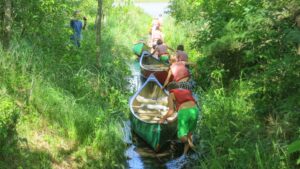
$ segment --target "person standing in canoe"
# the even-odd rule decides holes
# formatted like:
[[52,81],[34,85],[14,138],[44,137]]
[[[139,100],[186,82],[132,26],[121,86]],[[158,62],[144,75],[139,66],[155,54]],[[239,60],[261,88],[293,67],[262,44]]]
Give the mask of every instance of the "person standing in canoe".
[[163,42],[161,39],[158,39],[157,44],[155,47],[154,51],[150,54],[152,55],[156,53],[157,53],[158,59],[163,62],[167,63],[169,61],[169,57],[170,55],[168,51],[168,49],[172,51],[173,51],[175,50],[169,47],[165,44]]
[[84,24],[80,20],[80,11],[75,11],[73,16],[74,18],[70,20],[70,25],[73,31],[73,35],[71,35],[71,40],[74,42],[75,46],[80,47],[81,45],[82,34],[81,33],[82,29],[84,30],[86,26],[87,20],[87,19],[88,18],[84,17],[83,16]]
[[177,135],[181,142],[185,144],[184,146],[184,150],[183,155],[186,155],[189,149],[190,148],[194,148],[193,140],[192,139],[192,135],[196,127],[199,114],[199,110],[196,103],[195,99],[194,99],[191,91],[187,89],[177,88],[177,86],[175,85],[169,85],[168,88],[170,95],[169,93],[168,100],[168,105],[169,109],[166,115],[165,115],[160,119],[159,123],[161,124],[176,111],[178,112],[178,121],[177,128],[178,130]]

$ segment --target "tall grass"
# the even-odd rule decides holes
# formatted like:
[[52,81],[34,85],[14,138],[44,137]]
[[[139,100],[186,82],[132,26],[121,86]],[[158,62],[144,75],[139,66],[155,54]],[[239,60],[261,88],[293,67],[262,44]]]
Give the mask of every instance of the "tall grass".
[[237,82],[233,93],[226,92],[224,88],[217,88],[209,90],[202,95],[200,103],[202,107],[203,119],[199,124],[196,132],[199,137],[198,147],[200,152],[204,152],[203,159],[199,159],[198,166],[205,168],[288,168],[285,160],[286,156],[281,149],[275,139],[269,136],[262,137],[265,129],[265,124],[261,123],[253,112],[255,111],[254,104],[250,98],[257,92],[252,82],[239,81]]
[[[132,7],[120,7],[112,8],[104,23],[102,34],[100,68],[95,62],[97,61],[93,17],[93,12],[97,6],[93,3],[86,13],[90,16],[88,30],[84,32],[82,47],[78,49],[71,44],[67,38],[65,42],[57,42],[51,45],[58,46],[56,50],[47,50],[47,45],[27,43],[25,39],[14,43],[10,53],[1,52],[0,65],[0,81],[13,99],[20,104],[22,111],[18,128],[19,135],[26,142],[20,142],[19,147],[22,151],[16,157],[13,165],[28,168],[32,162],[31,168],[50,168],[54,166],[66,167],[67,164],[73,168],[124,168],[125,164],[124,152],[125,146],[123,142],[120,122],[127,118],[127,101],[130,94],[127,90],[127,82],[125,77],[130,74],[127,64],[132,58],[131,48],[133,43],[139,39],[147,29],[144,23],[149,20],[139,9]],[[7,167],[12,161],[4,161],[2,166]],[[41,152],[37,154],[34,150]],[[25,156],[26,152],[30,155]]]
[[[205,75],[209,77],[207,83],[212,84],[206,89],[198,85],[195,90],[199,98],[199,104],[201,108],[201,113],[202,117],[198,124],[195,134],[195,141],[198,151],[203,154],[196,162],[189,165],[190,168],[215,168],[219,169],[228,168],[263,168],[286,169],[291,167],[290,162],[286,150],[285,142],[280,138],[287,137],[292,127],[289,123],[285,123],[285,119],[279,119],[274,116],[269,115],[266,120],[257,115],[257,110],[255,98],[261,89],[257,87],[254,81],[248,80],[241,78],[232,82],[230,88],[223,87],[223,82],[225,70],[215,70],[209,74]],[[165,35],[165,42],[171,47],[175,48],[179,44],[184,44],[192,62],[200,59],[206,61],[204,56],[200,53],[190,48],[193,46],[193,34],[189,34],[195,25],[187,25],[187,23],[175,23],[172,18],[167,18],[163,27],[163,31]],[[199,71],[204,72],[209,67],[204,67],[202,63],[197,63],[197,65],[191,67],[192,75],[193,79],[204,82],[204,78],[203,74],[199,74]]]

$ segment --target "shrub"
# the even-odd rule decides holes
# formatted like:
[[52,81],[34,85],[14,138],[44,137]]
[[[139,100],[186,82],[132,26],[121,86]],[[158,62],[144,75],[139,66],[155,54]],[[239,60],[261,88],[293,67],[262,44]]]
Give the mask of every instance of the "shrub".
[[0,142],[0,159],[6,158],[8,157],[13,153],[14,153],[18,138],[18,136],[16,130],[16,126],[18,121],[19,115],[19,111],[18,109],[12,100],[12,99],[5,95],[0,91]]

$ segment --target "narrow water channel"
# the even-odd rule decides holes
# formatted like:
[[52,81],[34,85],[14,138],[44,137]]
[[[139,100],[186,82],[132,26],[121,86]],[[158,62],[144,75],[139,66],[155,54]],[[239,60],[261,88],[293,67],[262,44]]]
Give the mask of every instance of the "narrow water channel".
[[[126,121],[123,128],[124,138],[124,142],[127,142],[128,148],[125,153],[127,160],[128,168],[131,169],[179,169],[188,168],[189,163],[197,158],[197,154],[191,154],[187,157],[181,155],[183,151],[183,145],[179,141],[175,140],[171,142],[161,151],[157,153],[153,150],[141,138],[134,134],[134,133],[131,129],[130,125],[130,121]],[[140,68],[138,60],[136,60],[131,64],[129,65],[131,70],[132,74],[131,78],[129,78],[130,85],[130,89],[134,94],[142,84],[140,77]]]
[[[176,164],[177,165],[172,164],[172,160],[178,158],[182,149],[181,144],[176,143],[174,142],[172,143],[162,151],[158,153],[154,152],[144,141],[132,132],[130,125],[130,121],[125,121],[123,129],[124,136],[124,140],[129,146],[125,154],[127,158],[128,168],[133,169],[162,169],[169,168],[176,169],[183,168]],[[132,74],[131,78],[129,79],[130,85],[130,89],[133,93],[137,91],[140,86],[141,86],[142,82],[140,78],[140,69],[138,60],[135,60],[130,66],[129,64]]]
[[[157,153],[153,150],[139,137],[132,132],[130,125],[130,121],[126,121],[123,128],[124,138],[124,142],[128,143],[128,148],[125,153],[127,160],[127,168],[132,169],[179,169],[190,168],[189,163],[197,158],[197,154],[191,154],[188,156],[182,156],[183,146],[180,142],[175,140],[170,142],[164,149]],[[135,5],[143,9],[145,12],[153,17],[156,17],[160,14],[166,15],[165,13],[168,9],[168,2],[145,2],[141,3],[135,3]],[[140,73],[139,61],[135,59],[129,66],[133,75],[129,78],[130,86],[129,88],[133,94],[139,89],[142,84]]]

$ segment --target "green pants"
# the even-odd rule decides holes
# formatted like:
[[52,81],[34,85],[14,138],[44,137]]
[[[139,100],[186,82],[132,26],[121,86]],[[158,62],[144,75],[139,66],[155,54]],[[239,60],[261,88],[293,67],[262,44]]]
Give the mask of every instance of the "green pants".
[[189,133],[194,131],[195,130],[198,118],[199,112],[198,108],[195,106],[196,107],[180,109],[178,112],[178,131],[177,135],[179,139],[180,138],[187,135]]
[[160,61],[164,62],[168,62],[169,58],[169,56],[167,55],[161,55],[160,57]]

